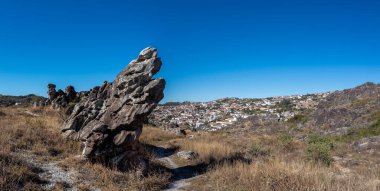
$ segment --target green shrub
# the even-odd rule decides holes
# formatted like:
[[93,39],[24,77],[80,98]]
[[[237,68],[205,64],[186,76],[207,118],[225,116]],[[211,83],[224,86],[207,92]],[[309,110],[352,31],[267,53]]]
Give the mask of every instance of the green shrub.
[[327,165],[330,165],[332,161],[331,152],[333,150],[334,146],[333,140],[331,138],[318,135],[310,135],[307,141],[307,150],[309,158],[317,162],[320,162]]
[[258,144],[253,144],[250,149],[249,151],[249,155],[250,154],[255,157],[261,156],[265,156],[270,154],[270,150],[266,148],[265,149],[262,145]]
[[281,145],[286,147],[293,143],[293,136],[291,134],[287,133],[281,133],[278,137],[278,138],[280,141],[280,143]]

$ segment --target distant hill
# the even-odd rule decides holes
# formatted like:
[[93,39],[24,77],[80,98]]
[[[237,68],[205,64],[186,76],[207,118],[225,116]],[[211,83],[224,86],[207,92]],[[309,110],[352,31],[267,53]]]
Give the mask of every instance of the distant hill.
[[36,103],[43,102],[47,99],[46,98],[32,94],[27,95],[23,96],[17,96],[1,95],[0,93],[0,106],[5,107],[16,105],[26,106],[30,106],[34,104],[36,101]]

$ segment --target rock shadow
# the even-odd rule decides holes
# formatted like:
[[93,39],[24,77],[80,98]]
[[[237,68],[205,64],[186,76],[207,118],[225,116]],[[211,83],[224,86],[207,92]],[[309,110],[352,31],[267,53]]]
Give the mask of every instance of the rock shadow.
[[142,142],[143,147],[148,151],[155,154],[157,157],[161,158],[165,157],[169,157],[176,153],[179,149],[181,147],[176,146],[167,148],[153,145],[147,144],[143,144]]
[[243,156],[243,154],[237,154],[232,156],[224,158],[220,160],[212,159],[207,163],[206,162],[197,164],[195,165],[188,165],[176,168],[177,169],[170,169],[173,175],[171,176],[172,181],[177,181],[179,180],[192,178],[199,175],[203,174],[209,169],[217,165],[224,164],[233,164],[237,162],[242,162],[248,164],[249,164],[253,161],[250,159],[248,159]]

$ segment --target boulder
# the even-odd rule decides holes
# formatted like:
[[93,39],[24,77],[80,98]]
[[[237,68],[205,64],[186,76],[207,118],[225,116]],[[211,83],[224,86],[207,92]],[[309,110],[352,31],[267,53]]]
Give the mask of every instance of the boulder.
[[367,152],[371,153],[376,152],[377,154],[380,150],[380,136],[371,136],[373,137],[368,137],[360,139],[354,142],[352,146],[355,151],[360,152]]
[[142,51],[136,60],[131,61],[127,67],[119,73],[113,82],[104,82],[103,85],[95,87],[89,91],[78,93],[80,100],[74,107],[70,115],[64,123],[62,127],[62,133],[65,138],[84,142],[84,148],[82,154],[84,158],[94,162],[99,161],[125,171],[131,167],[146,168],[146,163],[143,154],[142,148],[138,141],[142,131],[144,121],[146,121],[148,116],[164,96],[165,80],[161,78],[153,79],[153,76],[160,70],[162,63],[159,57],[157,57],[157,49],[148,47]]
[[198,154],[193,151],[181,151],[177,153],[177,157],[182,158],[187,160],[191,160],[196,158],[197,156],[198,158]]

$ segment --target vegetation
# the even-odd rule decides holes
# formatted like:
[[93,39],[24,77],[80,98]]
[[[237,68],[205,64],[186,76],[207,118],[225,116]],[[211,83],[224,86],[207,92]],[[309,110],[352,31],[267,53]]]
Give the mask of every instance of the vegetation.
[[380,111],[376,112],[372,115],[373,122],[374,121],[369,127],[361,128],[353,128],[349,129],[347,133],[341,136],[336,136],[333,138],[337,141],[342,142],[350,142],[363,138],[367,137],[376,136],[380,135]]
[[13,96],[1,95],[0,93],[0,106],[14,106],[16,103],[21,105],[24,106],[31,106],[35,103],[33,102],[44,102],[45,100],[45,98],[43,97],[32,94],[31,94],[24,96]]
[[[196,172],[204,175],[191,178],[191,184],[184,190],[229,190],[233,191],[268,190],[363,190],[380,190],[379,176],[380,171],[365,162],[361,162],[360,157],[371,160],[372,155],[363,153],[358,154],[350,147],[351,142],[339,141],[338,136],[325,136],[311,133],[306,129],[290,133],[285,130],[270,133],[260,132],[254,132],[239,128],[232,128],[227,131],[213,132],[189,132],[187,137],[179,136],[174,133],[150,126],[145,126],[140,139],[147,149],[147,154],[150,158],[152,168],[144,177],[136,171],[122,172],[108,168],[98,164],[87,163],[77,159],[76,155],[80,154],[80,144],[62,139],[58,128],[61,122],[61,115],[55,111],[41,108],[28,110],[38,113],[42,117],[37,117],[26,113],[24,108],[0,108],[5,115],[0,117],[0,128],[3,133],[0,136],[0,165],[4,168],[0,168],[0,190],[14,190],[20,188],[27,190],[40,190],[47,180],[39,176],[42,170],[32,163],[30,159],[43,162],[56,161],[65,172],[69,172],[75,169],[76,179],[75,186],[80,190],[90,190],[96,188],[104,190],[160,190],[164,188],[172,181],[172,172],[160,166],[150,148],[162,147],[173,150],[171,157],[181,168],[190,167],[202,169]],[[366,129],[357,130],[353,133],[341,136],[341,140],[345,139],[350,140],[365,136],[370,136],[377,134],[378,120]],[[184,150],[190,150],[198,153],[195,159],[186,160],[176,157],[175,153]],[[348,161],[355,161],[355,165],[349,165],[354,162],[341,162],[332,159],[336,156],[343,157]],[[61,190],[68,186],[63,182],[58,182],[54,189]],[[304,118],[300,116],[293,120],[300,122]],[[375,120],[379,114],[373,114]]]
[[294,106],[294,105],[291,100],[287,99],[285,99],[275,105],[275,108],[278,108],[278,111],[292,111]]
[[[80,143],[63,139],[59,129],[62,117],[59,112],[45,108],[46,109],[35,109],[42,117],[37,117],[27,113],[25,108],[17,108],[9,107],[7,108],[0,108],[0,112],[5,113],[5,116],[0,117],[0,146],[1,150],[0,155],[0,190],[17,190],[21,189],[28,190],[42,190],[42,186],[49,181],[39,176],[42,171],[35,162],[41,163],[54,162],[62,168],[69,172],[75,169],[78,177],[75,177],[75,183],[79,190],[89,190],[94,187],[104,190],[160,190],[168,184],[170,174],[159,169],[152,169],[145,178],[133,171],[127,172],[121,172],[107,168],[98,164],[84,163],[78,161],[76,157],[80,152]],[[61,190],[69,185],[64,182],[58,182],[52,190]]]
[[314,135],[309,136],[307,143],[308,145],[307,149],[309,157],[314,160],[318,162],[321,162],[327,165],[330,165],[333,160],[331,156],[331,152],[334,147],[334,145],[333,141],[329,138],[314,134]]
[[308,118],[307,116],[300,114],[295,114],[297,115],[293,115],[295,116],[291,118],[286,122],[294,124],[303,123],[307,122]]

